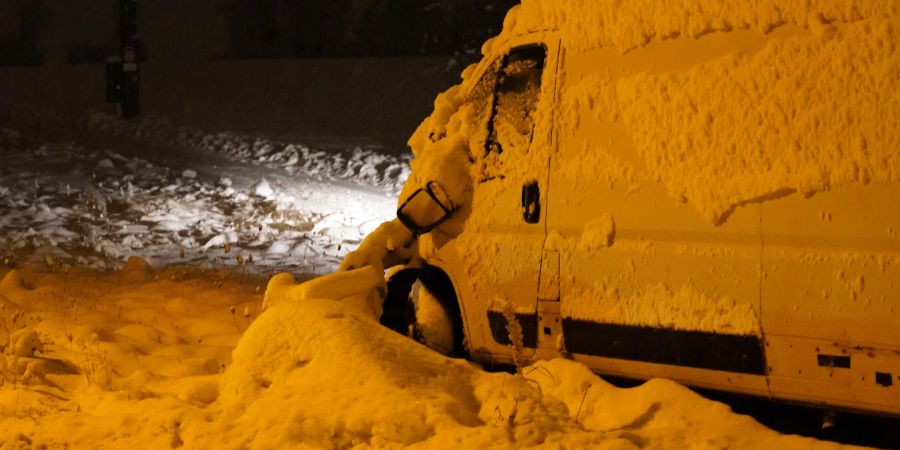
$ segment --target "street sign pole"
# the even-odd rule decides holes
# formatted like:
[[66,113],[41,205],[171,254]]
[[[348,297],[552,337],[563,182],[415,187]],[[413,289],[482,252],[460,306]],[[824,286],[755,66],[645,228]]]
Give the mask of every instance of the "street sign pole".
[[131,118],[140,114],[140,71],[139,65],[141,58],[139,40],[137,29],[137,0],[120,0],[120,50],[122,75],[121,79],[121,110],[123,118]]

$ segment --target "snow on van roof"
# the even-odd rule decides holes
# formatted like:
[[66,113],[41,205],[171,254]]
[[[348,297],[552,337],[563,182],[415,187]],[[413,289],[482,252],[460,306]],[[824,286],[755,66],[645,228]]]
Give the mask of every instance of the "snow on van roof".
[[[738,48],[680,68],[648,67],[610,72],[573,71],[565,65],[560,67],[555,126],[561,136],[570,135],[580,126],[579,120],[563,120],[581,114],[580,106],[587,104],[598,119],[623,128],[633,144],[639,164],[579,164],[578,170],[589,172],[584,179],[616,182],[626,186],[661,182],[673,197],[689,203],[712,225],[722,225],[738,207],[798,193],[807,196],[849,184],[894,183],[900,181],[900,56],[895,43],[900,42],[900,2],[868,0],[840,2],[812,2],[797,0],[727,3],[705,0],[685,0],[670,2],[600,2],[580,0],[525,0],[507,14],[502,33],[484,45],[483,53],[491,57],[507,39],[534,31],[553,30],[558,33],[567,56],[599,60],[612,54],[626,57],[675,40],[686,41],[685,53],[696,50],[690,46],[740,32],[759,44],[752,48]],[[420,157],[435,129],[445,134],[453,116],[466,106],[460,95],[466,91],[455,86],[436,99],[435,112],[409,141],[415,153]],[[586,154],[608,151],[603,144],[589,141]],[[474,68],[463,73],[464,84],[474,83]],[[455,125],[456,130],[467,132],[468,127]],[[415,179],[434,178],[421,173]]]
[[[632,1],[556,0],[525,0],[508,12],[499,38],[543,30],[558,30],[566,44],[571,50],[582,51],[602,47],[613,47],[623,52],[645,45],[656,39],[668,39],[680,37],[696,38],[715,32],[749,29],[766,33],[784,24],[794,24],[807,29],[818,27],[823,23],[856,21],[877,16],[896,17],[900,9],[900,3],[895,1],[863,0],[828,2],[801,0],[778,0],[723,2],[715,0]],[[483,53],[489,53],[491,44],[490,40],[483,49]]]

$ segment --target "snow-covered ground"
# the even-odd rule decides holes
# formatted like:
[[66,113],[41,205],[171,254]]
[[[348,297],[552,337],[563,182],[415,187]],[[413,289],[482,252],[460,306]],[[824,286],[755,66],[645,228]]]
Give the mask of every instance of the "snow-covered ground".
[[[265,294],[270,306],[261,316],[264,279],[233,271],[175,267],[156,271],[135,257],[122,272],[106,273],[74,268],[66,272],[30,266],[21,270],[0,269],[0,334],[3,344],[0,372],[0,448],[512,448],[592,448],[615,449],[660,448],[838,448],[835,444],[775,433],[748,417],[732,413],[726,405],[705,399],[672,381],[655,380],[631,389],[615,388],[576,362],[560,359],[536,363],[517,374],[486,372],[468,361],[446,358],[379,325],[373,316],[351,301],[303,297],[289,278],[276,277]],[[345,288],[345,274],[338,274],[331,292]]]
[[368,232],[393,216],[397,192],[408,174],[408,159],[385,154],[384,149],[350,141],[316,141],[316,148],[297,142],[226,133],[211,133],[174,126],[163,120],[128,122],[98,113],[84,117],[62,117],[47,113],[40,122],[52,132],[35,138],[15,130],[0,129],[0,254],[7,263],[20,265],[35,260],[48,264],[109,268],[121,267],[128,256],[139,255],[158,266],[174,263],[202,264],[210,267],[241,266],[252,272],[288,269],[313,275],[332,271],[346,252],[355,247]]

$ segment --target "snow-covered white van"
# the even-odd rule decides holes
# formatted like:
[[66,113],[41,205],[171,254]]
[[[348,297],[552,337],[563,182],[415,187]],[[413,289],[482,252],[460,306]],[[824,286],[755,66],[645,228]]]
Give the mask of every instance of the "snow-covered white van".
[[[434,111],[409,141],[415,155],[412,174],[401,195],[397,220],[384,224],[344,261],[344,268],[370,264],[392,270],[382,323],[440,345],[439,310],[450,319],[442,335],[454,338],[444,348],[486,364],[568,356],[600,373],[640,379],[663,376],[689,385],[846,409],[900,416],[900,46],[897,2],[861,1],[812,5],[802,0],[726,3],[714,10],[701,0],[612,2],[527,0],[508,14],[502,34],[485,44],[482,62],[465,70],[462,83],[437,97]],[[420,287],[409,304],[407,294],[416,278]]]

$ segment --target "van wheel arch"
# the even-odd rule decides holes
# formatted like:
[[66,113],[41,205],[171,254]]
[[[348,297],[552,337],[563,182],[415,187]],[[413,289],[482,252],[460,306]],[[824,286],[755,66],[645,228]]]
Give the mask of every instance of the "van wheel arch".
[[387,291],[383,307],[383,313],[380,320],[381,324],[401,334],[420,340],[416,328],[417,324],[415,306],[410,297],[415,282],[419,281],[437,299],[450,322],[453,335],[453,349],[450,356],[457,357],[468,357],[468,352],[465,345],[465,334],[461,311],[456,291],[450,278],[442,269],[428,264],[422,267],[402,269],[391,276],[387,282]]

